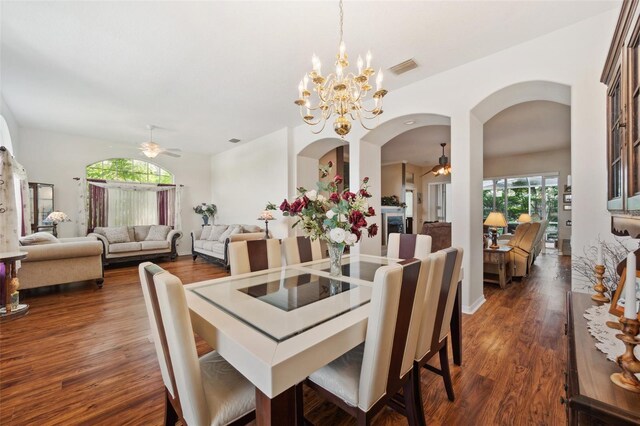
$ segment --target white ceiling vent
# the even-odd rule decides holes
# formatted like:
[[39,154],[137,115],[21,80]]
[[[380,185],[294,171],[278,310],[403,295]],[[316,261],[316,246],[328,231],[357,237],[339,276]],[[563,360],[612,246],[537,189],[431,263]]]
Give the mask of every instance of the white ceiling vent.
[[233,138],[228,141],[232,143],[237,143],[241,141],[239,140],[241,139]]
[[397,75],[400,75],[414,69],[418,67],[418,65],[415,61],[414,59],[409,59],[407,60],[402,62],[390,68],[389,67],[390,71]]

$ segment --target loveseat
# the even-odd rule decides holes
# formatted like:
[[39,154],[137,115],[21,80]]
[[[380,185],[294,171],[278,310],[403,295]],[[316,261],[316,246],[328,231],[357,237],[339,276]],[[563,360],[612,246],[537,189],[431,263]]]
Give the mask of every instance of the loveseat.
[[95,279],[97,285],[101,288],[103,284],[103,267],[102,263],[103,245],[94,237],[64,238],[58,238],[43,232],[34,234],[21,238],[21,245],[20,250],[27,253],[27,257],[21,261],[21,266],[17,275],[20,281],[20,289],[26,289]]
[[182,231],[172,230],[170,226],[160,225],[140,225],[138,226],[104,227],[97,227],[88,235],[98,239],[104,245],[103,260],[105,266],[119,262],[140,261],[163,257],[167,257],[173,261],[177,256],[176,246],[177,242],[182,236]]
[[228,246],[230,242],[248,240],[255,240],[265,238],[265,231],[257,225],[239,225],[212,225],[204,226],[191,232],[192,244],[192,255],[194,261],[199,256],[209,261],[221,263],[225,266],[229,266],[228,259]]

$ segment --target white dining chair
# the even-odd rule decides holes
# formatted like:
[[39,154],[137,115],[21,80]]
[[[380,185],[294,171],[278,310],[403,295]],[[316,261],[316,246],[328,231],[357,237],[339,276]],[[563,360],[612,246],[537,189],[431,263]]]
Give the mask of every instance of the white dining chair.
[[139,265],[139,274],[153,338],[165,388],[165,425],[174,425],[178,420],[187,425],[213,425],[246,424],[255,419],[255,387],[214,350],[198,359],[189,312],[182,283],[177,277],[149,262]]
[[229,262],[231,275],[236,275],[268,269],[282,267],[281,255],[280,240],[276,239],[265,239],[259,240],[238,241],[230,243],[228,247]]
[[388,237],[387,252],[387,257],[395,259],[411,259],[409,258],[423,259],[427,257],[431,252],[432,239],[431,236],[419,234],[410,234],[390,233]]
[[319,239],[312,240],[308,237],[300,236],[295,237],[290,237],[282,239],[282,245],[286,264],[289,265],[297,264],[322,259],[323,257],[321,244]]
[[[375,275],[365,342],[310,375],[306,384],[335,403],[342,409],[356,418],[359,425],[367,425],[376,414],[386,405],[390,405],[407,416],[410,425],[419,424],[418,409],[412,405],[418,398],[411,395],[414,388],[413,365],[423,306],[430,259],[421,260],[413,259],[402,264],[395,264],[379,268]],[[396,401],[397,397],[403,399],[401,405]],[[404,397],[400,397],[398,393],[402,388]]]
[[[463,249],[452,247],[431,254],[431,266],[424,301],[424,306],[414,364],[414,375],[419,378],[413,383],[416,387],[412,395],[420,399],[414,403],[422,410],[422,401],[420,389],[420,369],[425,368],[442,376],[449,401],[454,401],[455,397],[449,368],[448,345],[451,319],[460,275],[463,256]],[[428,361],[437,353],[439,354],[440,362],[440,369],[429,365]]]

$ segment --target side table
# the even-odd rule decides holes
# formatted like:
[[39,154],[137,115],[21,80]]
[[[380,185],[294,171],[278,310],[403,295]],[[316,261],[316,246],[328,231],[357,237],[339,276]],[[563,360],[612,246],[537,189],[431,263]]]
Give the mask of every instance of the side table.
[[13,252],[8,252],[0,253],[0,261],[4,266],[4,276],[0,276],[1,293],[2,297],[0,311],[0,321],[4,321],[17,318],[24,315],[28,312],[29,306],[26,304],[18,304],[17,308],[12,308],[11,299],[11,293],[9,287],[11,280],[17,276],[16,262],[27,257],[26,253],[18,251]]
[[512,270],[510,258],[510,252],[513,248],[509,246],[501,246],[496,249],[485,248],[483,253],[484,271],[484,281],[487,282],[499,284],[501,288],[505,288],[508,283],[512,281]]

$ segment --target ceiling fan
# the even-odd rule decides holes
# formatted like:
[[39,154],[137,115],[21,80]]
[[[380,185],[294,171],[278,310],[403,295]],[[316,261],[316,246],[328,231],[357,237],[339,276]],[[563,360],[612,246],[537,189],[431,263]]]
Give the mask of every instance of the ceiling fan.
[[141,143],[139,148],[144,155],[149,158],[154,158],[161,154],[173,157],[181,157],[181,155],[176,153],[182,151],[177,148],[165,148],[154,142],[152,136],[153,130],[158,126],[151,125],[147,125],[147,128],[150,132],[150,137],[148,142]]
[[424,173],[422,177],[430,172],[435,176],[445,176],[451,174],[451,165],[449,162],[448,158],[445,154],[444,149],[447,143],[441,143],[440,145],[442,148],[442,154],[439,158],[439,163],[435,166],[428,172]]

